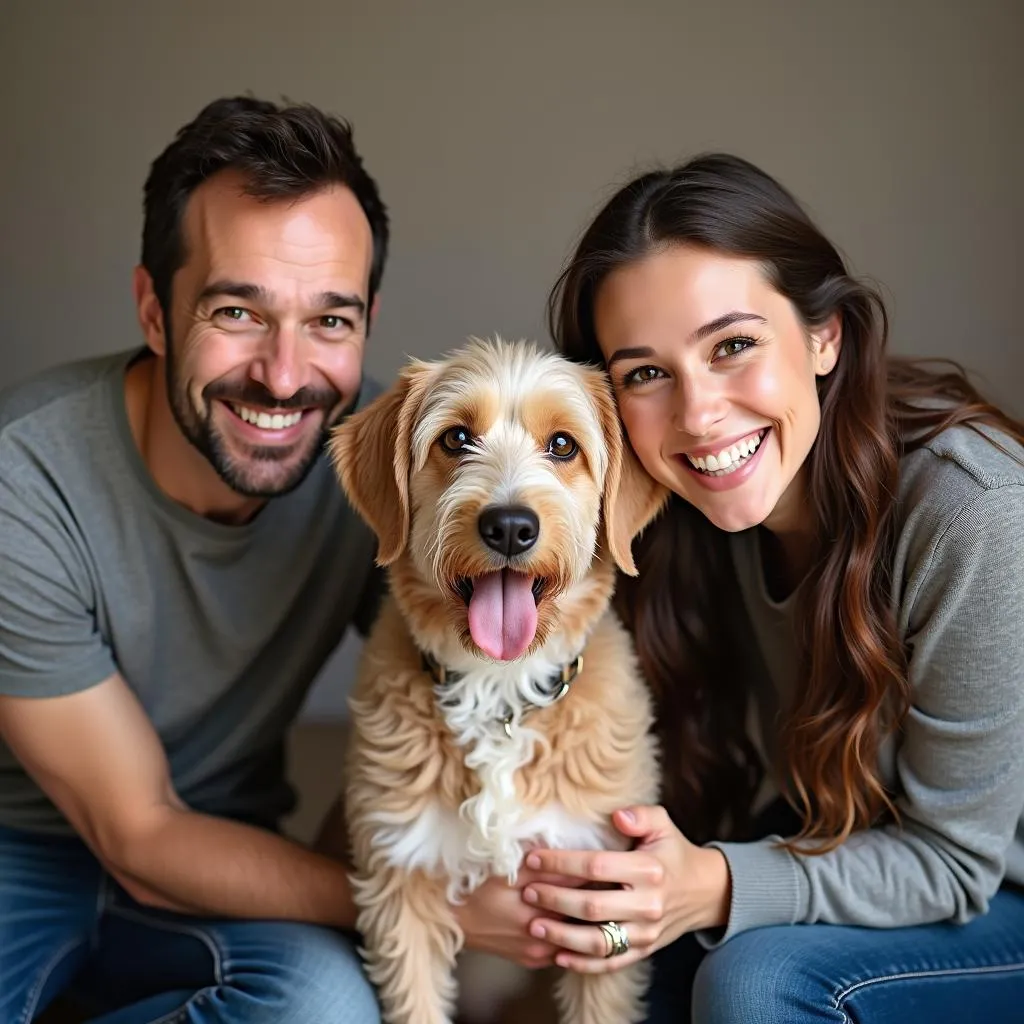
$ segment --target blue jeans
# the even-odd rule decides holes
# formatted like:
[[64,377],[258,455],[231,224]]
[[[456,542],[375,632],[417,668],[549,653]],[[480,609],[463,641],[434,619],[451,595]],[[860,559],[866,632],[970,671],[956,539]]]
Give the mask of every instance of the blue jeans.
[[73,990],[99,1024],[210,1024],[216,1022],[331,1024],[377,1024],[380,1018],[376,999],[349,938],[329,929],[291,922],[244,920],[207,920],[147,908],[132,900],[105,872],[84,844],[76,839],[35,836],[0,828],[0,1024],[28,1024],[60,993]]
[[824,1022],[839,1024],[965,1024],[976,1021],[992,1024],[1024,1020],[1024,893],[1006,888],[994,896],[987,914],[963,926],[948,923],[884,930],[819,924],[765,927],[742,933],[707,955],[690,935],[656,954],[648,1024],[798,1024]]

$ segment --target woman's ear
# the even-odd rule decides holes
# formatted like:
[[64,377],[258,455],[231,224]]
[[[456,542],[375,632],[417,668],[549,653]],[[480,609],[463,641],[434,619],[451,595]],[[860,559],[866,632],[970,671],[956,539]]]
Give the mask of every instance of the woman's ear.
[[837,364],[842,346],[842,320],[840,315],[837,311],[824,324],[811,330],[811,340],[814,364],[814,371],[817,376],[824,376],[831,372]]
[[383,566],[393,563],[406,548],[410,525],[409,480],[412,427],[430,374],[426,364],[414,363],[404,369],[395,385],[360,411],[353,414],[331,432],[329,453],[343,488],[352,506],[378,537],[377,563]]
[[628,575],[635,576],[637,571],[632,554],[632,543],[661,510],[668,497],[668,490],[650,476],[639,462],[624,432],[607,376],[602,372],[594,370],[588,383],[601,419],[608,458],[603,490],[602,515],[606,546],[619,569]]

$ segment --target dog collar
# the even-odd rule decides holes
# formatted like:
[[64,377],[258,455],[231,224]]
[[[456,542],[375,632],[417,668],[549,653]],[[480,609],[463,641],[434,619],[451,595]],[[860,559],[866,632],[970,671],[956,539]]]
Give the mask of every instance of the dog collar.
[[[550,699],[543,705],[531,704],[525,711],[538,707],[546,707],[562,699],[568,694],[571,684],[583,669],[583,655],[579,654],[548,679]],[[438,685],[442,686],[461,680],[465,674],[446,668],[427,652],[421,651],[423,668],[427,671]],[[512,738],[512,728],[513,714],[510,709],[500,720],[507,737]]]

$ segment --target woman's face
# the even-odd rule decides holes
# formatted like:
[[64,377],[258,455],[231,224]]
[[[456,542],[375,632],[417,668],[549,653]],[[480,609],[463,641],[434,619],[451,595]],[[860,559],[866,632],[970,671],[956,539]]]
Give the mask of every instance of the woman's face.
[[809,332],[789,301],[771,287],[758,263],[691,246],[673,246],[611,273],[598,289],[594,313],[597,337],[615,387],[622,419],[636,453],[649,474],[696,507],[719,528],[732,532],[762,524],[780,535],[806,532],[811,520],[803,499],[803,467],[820,426],[820,409],[815,380],[835,367],[841,343],[839,315]]

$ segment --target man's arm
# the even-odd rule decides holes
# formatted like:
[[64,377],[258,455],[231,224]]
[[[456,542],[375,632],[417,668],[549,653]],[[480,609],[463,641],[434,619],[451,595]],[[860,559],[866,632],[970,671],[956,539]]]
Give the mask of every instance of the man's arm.
[[267,831],[188,810],[174,791],[165,754],[153,727],[126,682],[117,674],[95,686],[66,696],[39,698],[0,696],[0,736],[110,872],[141,903],[185,913],[233,917],[287,919],[340,927],[352,927],[356,918],[345,866]]

